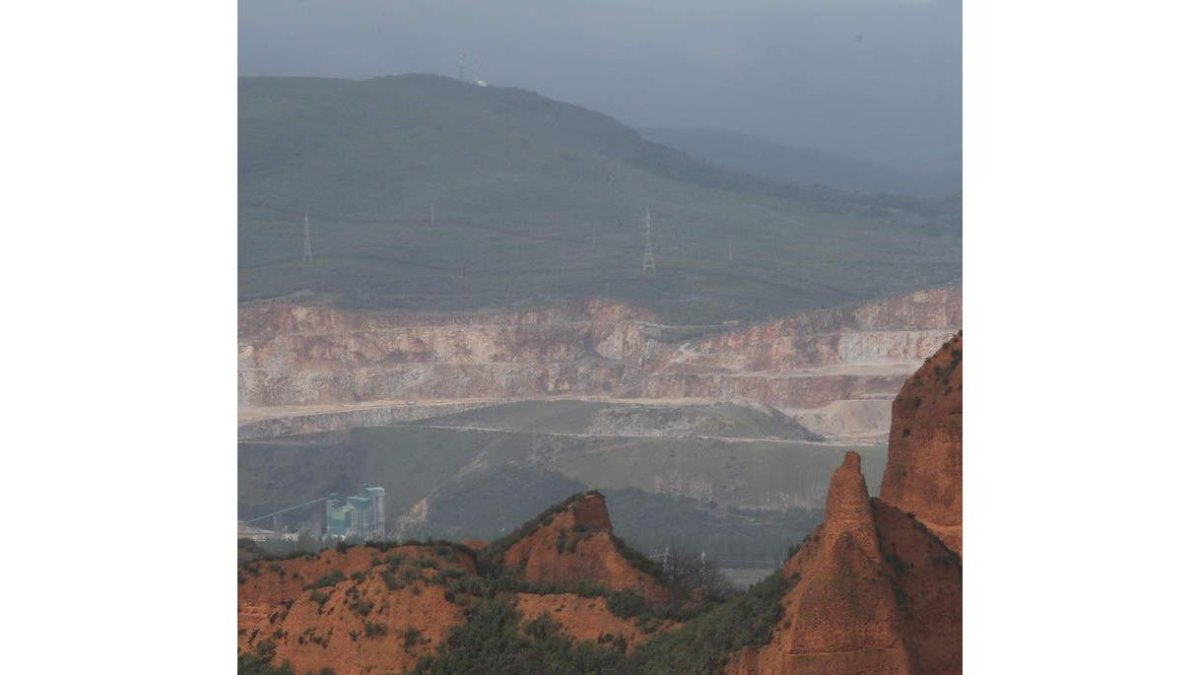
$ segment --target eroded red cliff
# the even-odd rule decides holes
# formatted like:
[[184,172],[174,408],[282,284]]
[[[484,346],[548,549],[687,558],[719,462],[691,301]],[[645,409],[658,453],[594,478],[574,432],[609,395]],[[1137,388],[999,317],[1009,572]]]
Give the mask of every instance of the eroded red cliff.
[[764,675],[768,673],[809,674],[904,674],[916,672],[902,634],[904,614],[897,599],[890,570],[884,558],[871,505],[856,453],[848,452],[843,466],[834,473],[827,498],[827,520],[784,566],[785,577],[796,581],[783,600],[783,618],[766,646],[736,654],[727,671],[739,675]]
[[904,384],[894,402],[888,449],[888,463],[884,474],[880,495],[882,499],[905,513],[911,513],[956,552],[962,554],[962,333],[944,345]]
[[962,672],[961,501],[961,334],[941,348],[904,386],[896,400],[888,466],[881,498],[869,499],[857,454],[850,451],[831,479],[824,522],[785,564],[783,574],[794,583],[783,598],[783,613],[767,645],[735,653],[725,670],[732,675],[904,675],[909,674],[954,675]]

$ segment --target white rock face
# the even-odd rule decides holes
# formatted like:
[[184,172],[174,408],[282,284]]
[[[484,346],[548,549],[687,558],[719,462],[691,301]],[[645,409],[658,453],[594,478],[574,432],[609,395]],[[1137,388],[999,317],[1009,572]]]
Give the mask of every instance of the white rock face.
[[[666,330],[647,311],[609,302],[592,301],[525,311],[443,315],[338,310],[330,307],[274,304],[247,305],[239,311],[239,404],[245,408],[321,405],[407,399],[448,401],[576,396],[755,401],[798,414],[834,436],[866,437],[888,425],[872,413],[875,399],[893,397],[906,377],[961,326],[961,288],[951,287],[912,293],[850,307],[800,313],[787,319],[738,328],[697,341],[677,343],[665,341]],[[863,401],[861,405],[828,407],[840,401]]]

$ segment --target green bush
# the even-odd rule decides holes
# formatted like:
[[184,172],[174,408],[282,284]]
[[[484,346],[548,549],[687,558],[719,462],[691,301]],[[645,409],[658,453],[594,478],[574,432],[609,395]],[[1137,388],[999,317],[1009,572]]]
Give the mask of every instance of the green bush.
[[344,574],[339,570],[334,570],[322,576],[308,588],[316,589],[333,586],[345,579]]
[[410,648],[419,644],[421,639],[421,631],[415,627],[408,627],[403,634],[403,643],[405,648]]
[[238,675],[295,675],[295,672],[289,663],[284,663],[277,667],[271,666],[269,660],[265,660],[260,656],[248,653],[239,655],[238,660]]
[[622,591],[607,594],[606,599],[608,610],[618,617],[627,618],[638,616],[644,616],[650,614],[650,608],[642,596],[632,591]]
[[781,601],[791,584],[785,580],[779,571],[753,586],[746,594],[737,597],[696,618],[679,629],[658,634],[638,647],[631,656],[625,672],[649,675],[672,675],[685,672],[690,675],[719,675],[730,655],[741,648],[766,644],[782,611]]
[[238,654],[238,675],[294,675],[294,669],[286,662],[277,667],[270,666],[275,654],[275,645],[273,639],[260,642],[256,645],[254,651]]
[[624,658],[622,654],[610,648],[588,643],[576,645],[561,633],[561,627],[547,615],[523,624],[517,611],[504,598],[482,602],[471,609],[466,624],[453,628],[435,655],[422,658],[409,674],[414,675],[456,675],[473,673],[492,675],[526,675],[532,673],[569,673],[611,675],[618,673]]

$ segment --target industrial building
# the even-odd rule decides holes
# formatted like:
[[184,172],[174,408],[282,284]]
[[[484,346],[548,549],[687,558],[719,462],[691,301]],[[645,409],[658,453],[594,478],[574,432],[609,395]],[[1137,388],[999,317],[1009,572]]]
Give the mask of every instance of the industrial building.
[[348,496],[343,502],[335,492],[326,497],[326,518],[325,537],[340,538],[382,539],[386,536],[384,503],[385,499],[385,488],[377,487],[363,487],[357,495]]

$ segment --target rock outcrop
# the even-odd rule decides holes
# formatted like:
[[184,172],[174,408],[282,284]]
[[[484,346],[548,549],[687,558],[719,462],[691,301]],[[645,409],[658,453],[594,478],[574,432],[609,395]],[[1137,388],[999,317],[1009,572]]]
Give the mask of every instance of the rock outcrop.
[[916,673],[900,627],[905,618],[895,594],[891,572],[884,559],[869,498],[856,453],[850,452],[832,479],[828,494],[826,521],[784,566],[784,577],[796,580],[782,602],[784,619],[766,646],[737,654],[727,672],[742,675],[776,673],[799,674],[853,673],[867,675]]
[[641,334],[649,314],[623,306],[593,302],[531,311],[451,315],[372,312],[283,304],[245,306],[239,312],[239,403],[244,406],[281,406],[381,400],[493,398],[522,398],[551,395],[609,393],[622,384],[627,368],[649,358],[638,351],[653,348],[653,340]]
[[905,513],[910,513],[961,556],[962,548],[962,333],[944,345],[906,382],[893,403],[892,423],[888,447],[888,463],[884,473],[880,495],[882,499]]
[[814,409],[838,400],[869,398],[880,395],[892,397],[923,357],[933,351],[961,325],[961,290],[955,287],[916,292],[855,306],[801,313],[791,318],[735,330],[676,348],[666,359],[665,365],[646,377],[640,393],[645,397],[742,398],[766,402],[783,410]]
[[830,481],[824,522],[785,564],[783,573],[793,584],[784,597],[782,618],[764,647],[743,649],[729,661],[726,671],[734,675],[800,674],[807,675],[950,675],[962,672],[961,575],[961,333],[945,345],[905,384],[896,400],[889,458],[881,498],[869,499],[858,455],[850,451]]
[[664,603],[670,600],[667,588],[644,569],[638,569],[630,558],[638,554],[622,546],[615,537],[603,494],[593,491],[572,498],[550,512],[539,517],[536,526],[523,528],[523,536],[503,548],[502,563],[504,569],[533,584],[566,588],[582,583],[600,586],[613,591],[634,591],[651,602]]

